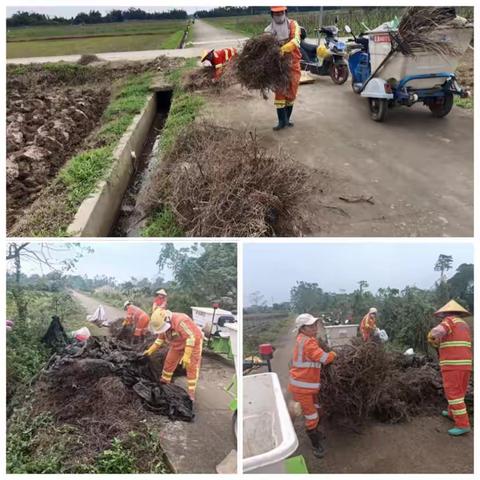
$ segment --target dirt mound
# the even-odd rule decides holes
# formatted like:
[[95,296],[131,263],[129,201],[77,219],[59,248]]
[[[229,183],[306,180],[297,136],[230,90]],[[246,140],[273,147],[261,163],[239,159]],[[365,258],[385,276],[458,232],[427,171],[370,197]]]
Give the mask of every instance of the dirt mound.
[[320,391],[320,402],[325,415],[331,423],[354,430],[360,429],[368,420],[373,418],[382,422],[395,423],[408,420],[410,417],[421,414],[436,414],[445,404],[442,380],[438,362],[432,362],[423,357],[406,357],[400,353],[386,351],[383,346],[372,342],[366,343],[355,341],[350,345],[335,348],[338,355],[334,363],[325,368],[322,374],[322,387]]
[[457,78],[460,85],[464,88],[470,90],[473,95],[474,87],[474,65],[473,50],[470,48],[468,48],[461,60],[456,72]]
[[221,77],[215,80],[213,78],[213,67],[201,67],[186,72],[182,79],[182,88],[187,91],[208,90],[219,92],[239,82],[237,75],[237,56],[227,63],[223,70]]
[[95,389],[98,382],[101,378],[114,376],[118,377],[129,390],[129,394],[135,392],[143,400],[142,404],[147,409],[174,419],[189,421],[193,420],[192,403],[184,389],[174,384],[166,385],[158,383],[159,373],[162,369],[165,352],[150,359],[142,356],[134,346],[130,346],[114,338],[109,337],[103,338],[91,337],[87,342],[70,344],[61,352],[54,355],[50,360],[43,375],[43,382],[53,398],[64,398],[65,403],[81,403],[83,396],[90,396],[90,390]]
[[148,186],[141,192],[137,204],[137,211],[146,213],[164,205],[169,207],[187,236],[233,236],[244,237],[248,236],[301,235],[303,224],[297,205],[308,189],[306,185],[308,173],[305,168],[295,163],[282,151],[275,154],[268,153],[260,147],[254,134],[246,131],[239,131],[205,123],[195,125],[179,135],[174,147],[165,160],[164,167],[152,172]]
[[6,161],[7,181],[7,228],[11,227],[26,208],[41,194],[43,187],[47,184],[95,127],[109,99],[109,90],[105,87],[99,88],[85,87],[73,88],[53,87],[49,88],[39,87],[25,89],[23,84],[18,89],[11,88],[7,97],[7,157]]
[[96,62],[101,61],[100,58],[93,54],[83,54],[85,55],[81,55],[80,59],[77,62],[77,64],[82,65],[87,65]]

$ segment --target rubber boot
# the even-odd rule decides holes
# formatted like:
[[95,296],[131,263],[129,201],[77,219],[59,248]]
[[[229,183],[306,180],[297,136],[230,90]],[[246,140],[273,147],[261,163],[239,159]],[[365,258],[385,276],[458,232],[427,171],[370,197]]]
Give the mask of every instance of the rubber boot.
[[274,127],[273,128],[274,131],[277,131],[286,127],[288,123],[286,108],[282,108],[276,108],[278,120],[278,125]]
[[442,410],[441,414],[442,416],[450,419],[450,420],[454,420],[453,419],[449,414],[447,410]]
[[453,428],[448,430],[448,434],[452,436],[460,436],[467,433],[471,431],[470,427],[464,428],[455,427]]
[[314,456],[318,458],[323,458],[325,454],[325,450],[321,442],[321,433],[316,430],[307,430],[306,432],[311,442]]
[[293,110],[293,105],[291,105],[286,107],[287,119],[287,126],[289,127],[293,127],[294,125],[294,123],[290,122],[290,118]]

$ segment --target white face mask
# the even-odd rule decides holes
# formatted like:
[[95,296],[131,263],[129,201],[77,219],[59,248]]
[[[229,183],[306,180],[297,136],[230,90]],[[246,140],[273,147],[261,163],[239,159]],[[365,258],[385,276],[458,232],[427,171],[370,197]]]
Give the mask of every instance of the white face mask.
[[279,24],[281,24],[285,22],[286,16],[284,12],[282,15],[274,15],[273,18],[274,23]]

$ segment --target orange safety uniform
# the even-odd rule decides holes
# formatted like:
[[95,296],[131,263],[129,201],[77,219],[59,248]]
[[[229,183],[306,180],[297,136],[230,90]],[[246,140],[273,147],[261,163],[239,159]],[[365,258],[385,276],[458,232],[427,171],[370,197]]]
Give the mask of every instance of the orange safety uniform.
[[147,332],[150,320],[149,315],[137,306],[133,305],[128,305],[126,312],[127,313],[125,325],[134,325],[135,330],[133,335],[137,337],[145,335]]
[[288,19],[289,25],[289,38],[282,47],[288,49],[286,54],[292,56],[290,83],[288,89],[285,91],[276,91],[274,102],[276,108],[292,107],[296,98],[300,81],[301,73],[301,69],[300,62],[301,58],[300,45],[300,27],[296,21]]
[[155,297],[152,307],[152,313],[158,308],[167,309],[167,297],[158,295],[160,296]]
[[165,359],[164,365],[161,378],[161,382],[166,383],[170,383],[172,379],[174,372],[182,358],[186,348],[192,348],[192,353],[190,363],[187,367],[186,371],[187,375],[188,391],[191,398],[194,399],[199,373],[201,361],[203,341],[203,336],[201,330],[188,315],[181,313],[173,313],[170,321],[171,327],[167,332],[159,335],[156,342],[163,343],[165,340],[169,345],[169,350]]
[[442,321],[434,330],[441,328],[443,329],[443,334],[442,339],[439,345],[439,361],[444,387],[445,396],[448,402],[448,414],[455,422],[455,426],[459,428],[470,428],[469,420],[464,399],[468,387],[472,369],[472,350],[470,329],[467,323],[461,318],[452,315],[444,318]]
[[213,54],[213,58],[211,60],[212,65],[215,69],[214,78],[219,79],[223,73],[223,69],[228,61],[232,58],[238,54],[237,49],[233,48],[227,48],[219,50],[214,50]]
[[376,329],[377,328],[376,324],[376,320],[371,314],[367,313],[363,318],[361,321],[360,326],[360,330],[362,337],[365,342],[369,340]]
[[296,339],[289,375],[290,376],[288,389],[292,394],[294,400],[300,403],[303,415],[305,419],[305,425],[307,430],[314,430],[317,426],[319,422],[319,411],[318,396],[320,388],[321,367],[332,362],[336,356],[334,352],[325,352],[318,344],[316,338],[299,333]]

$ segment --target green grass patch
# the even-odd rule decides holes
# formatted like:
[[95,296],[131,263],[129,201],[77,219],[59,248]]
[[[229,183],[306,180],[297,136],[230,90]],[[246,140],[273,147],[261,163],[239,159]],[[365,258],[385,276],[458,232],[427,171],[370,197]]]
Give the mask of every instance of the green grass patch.
[[141,236],[146,237],[181,237],[185,236],[185,233],[177,223],[174,215],[169,208],[165,208],[160,211],[155,213],[149,221],[146,227],[141,232]]
[[179,48],[181,42],[183,37],[184,31],[177,31],[171,35],[163,42],[162,43],[160,48],[163,49],[175,49]]
[[459,107],[461,108],[468,109],[473,109],[474,105],[473,97],[462,98],[458,96],[454,96],[454,104]]

